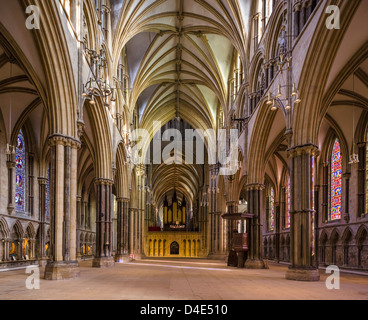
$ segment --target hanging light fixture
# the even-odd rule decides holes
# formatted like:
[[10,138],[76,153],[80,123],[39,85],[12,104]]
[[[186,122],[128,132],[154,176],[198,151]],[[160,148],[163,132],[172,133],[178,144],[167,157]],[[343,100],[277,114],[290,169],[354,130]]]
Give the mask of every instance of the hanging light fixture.
[[[287,23],[285,19],[285,11],[283,14],[283,22],[281,28],[280,38],[279,42],[280,46],[278,62],[277,63],[281,78],[282,82],[277,85],[277,91],[274,95],[274,98],[269,99],[273,95],[269,93],[267,104],[271,106],[271,111],[277,111],[278,107],[283,106],[284,110],[287,111],[291,110],[296,105],[302,103],[296,84],[291,79],[293,78],[292,69],[292,61],[293,59],[291,51],[288,51],[286,38],[293,36],[287,34]],[[287,2],[283,0],[283,6],[285,6]],[[292,84],[289,83],[289,80],[291,80]],[[286,80],[284,75],[286,72]],[[287,90],[283,90],[284,87]],[[273,99],[273,103],[271,102]]]
[[[83,87],[82,96],[90,100],[91,106],[96,104],[95,98],[99,97],[103,102],[104,106],[109,107],[108,99],[110,98],[110,101],[116,101],[116,92],[117,88],[111,86],[107,78],[107,74],[108,72],[107,67],[108,67],[106,50],[105,50],[103,42],[102,27],[102,23],[99,19],[99,25],[96,37],[96,50],[89,48],[85,45],[84,50],[86,57],[89,61],[89,74],[86,82]],[[109,12],[109,8],[103,5],[103,9],[104,13]]]
[[275,100],[273,100],[273,104],[271,108],[271,111],[276,111],[277,109]]
[[286,110],[290,110],[291,108],[291,106],[289,102],[289,101],[288,97],[286,100],[286,104],[285,108]]

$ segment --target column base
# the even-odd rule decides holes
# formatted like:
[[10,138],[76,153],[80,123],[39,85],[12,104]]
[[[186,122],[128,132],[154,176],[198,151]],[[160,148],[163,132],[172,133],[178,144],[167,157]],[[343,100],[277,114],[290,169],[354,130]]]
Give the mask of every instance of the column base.
[[110,268],[114,267],[115,263],[114,258],[112,257],[102,257],[98,258],[94,258],[92,262],[92,267],[95,268]]
[[251,260],[247,259],[245,263],[244,268],[249,269],[269,269],[268,264],[267,264],[262,260]]
[[39,262],[39,266],[41,267],[45,267],[47,264],[49,260],[48,258],[42,258],[37,262]]
[[70,262],[61,261],[61,262],[48,261],[46,266],[45,269],[45,274],[44,279],[47,280],[68,280],[78,278],[80,277],[80,271],[79,267],[78,262],[74,261]]
[[127,263],[131,262],[131,259],[129,255],[115,255],[115,262],[120,263]]
[[289,267],[288,271],[286,273],[285,277],[287,280],[302,281],[320,281],[320,275],[318,269],[312,268],[303,268]]

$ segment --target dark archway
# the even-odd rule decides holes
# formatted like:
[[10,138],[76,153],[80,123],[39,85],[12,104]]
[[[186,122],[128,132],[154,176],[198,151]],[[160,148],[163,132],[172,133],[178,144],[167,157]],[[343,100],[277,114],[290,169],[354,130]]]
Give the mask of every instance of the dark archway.
[[170,255],[179,255],[179,245],[178,243],[174,241],[174,242],[171,243],[170,248]]

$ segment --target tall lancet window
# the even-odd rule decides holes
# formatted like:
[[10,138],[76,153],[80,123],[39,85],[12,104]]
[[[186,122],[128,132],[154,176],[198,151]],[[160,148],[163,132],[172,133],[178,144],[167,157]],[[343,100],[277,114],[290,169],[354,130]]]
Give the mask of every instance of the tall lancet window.
[[18,134],[17,140],[16,153],[16,181],[15,202],[16,210],[21,212],[25,212],[25,194],[26,164],[25,160],[26,156],[26,151],[24,137],[22,130]]
[[330,203],[330,212],[329,219],[330,221],[337,220],[341,219],[342,205],[342,162],[341,147],[338,139],[336,139],[333,147],[331,159],[331,166]]
[[275,227],[275,195],[274,190],[271,186],[270,192],[269,203],[269,231],[273,231]]

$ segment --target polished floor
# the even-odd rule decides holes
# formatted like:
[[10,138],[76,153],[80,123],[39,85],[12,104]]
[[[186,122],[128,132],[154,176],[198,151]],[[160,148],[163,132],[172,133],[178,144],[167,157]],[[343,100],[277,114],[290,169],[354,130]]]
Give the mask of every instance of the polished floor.
[[0,272],[0,300],[147,300],[297,300],[301,299],[322,300],[368,300],[368,276],[356,274],[340,274],[340,290],[328,290],[326,286],[326,280],[330,275],[321,270],[321,281],[309,283],[284,280],[287,265],[270,264],[270,270],[252,270],[231,268],[221,261],[195,260],[166,260],[146,259],[126,264],[118,264],[112,269],[93,269],[90,261],[81,262],[81,275],[79,279],[64,281],[49,281],[43,280],[43,269],[40,270],[41,277],[39,290],[29,290],[26,286],[28,274],[25,269],[13,271]]

